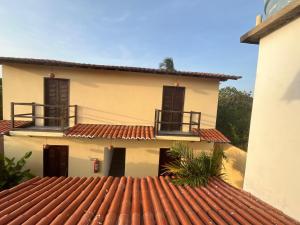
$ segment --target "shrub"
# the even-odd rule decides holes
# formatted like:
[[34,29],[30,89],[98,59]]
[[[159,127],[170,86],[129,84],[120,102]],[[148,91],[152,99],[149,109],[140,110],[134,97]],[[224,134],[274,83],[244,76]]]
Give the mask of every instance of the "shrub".
[[208,183],[210,177],[223,177],[225,173],[222,173],[222,162],[225,157],[224,151],[219,145],[215,145],[213,150],[211,154],[205,152],[201,152],[198,156],[195,155],[193,150],[188,145],[181,143],[177,143],[167,152],[174,160],[173,162],[165,166],[165,173],[174,175],[173,183],[180,185],[200,186],[205,185]]
[[226,87],[221,89],[219,93],[218,107],[217,122],[216,126],[218,130],[222,132],[224,135],[230,139],[232,144],[247,151],[250,123],[251,115],[253,98],[251,92],[240,91],[233,87]]
[[25,170],[24,169],[25,163],[26,165],[26,160],[31,156],[32,152],[27,152],[23,157],[16,162],[14,157],[10,159],[10,158],[5,157],[1,156],[0,159],[0,190],[7,189],[13,187],[26,180],[33,178],[34,176],[35,175],[31,174],[29,169]]

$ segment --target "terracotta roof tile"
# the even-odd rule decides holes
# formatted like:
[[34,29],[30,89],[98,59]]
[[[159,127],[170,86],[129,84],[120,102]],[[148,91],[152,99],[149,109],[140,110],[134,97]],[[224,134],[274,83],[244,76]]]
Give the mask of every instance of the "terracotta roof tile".
[[46,59],[20,58],[8,57],[0,57],[0,64],[11,63],[16,63],[36,65],[55,66],[70,67],[74,68],[93,69],[102,70],[130,72],[136,72],[148,74],[164,75],[179,76],[192,77],[206,79],[206,78],[211,79],[217,79],[223,81],[225,81],[229,79],[233,80],[237,80],[241,78],[241,76],[228,75],[224,74],[216,73],[198,72],[180,71],[168,71],[159,69],[149,68],[135,67],[121,66],[103,65],[91,64],[71,62],[54,60]]
[[[65,136],[70,137],[96,138],[119,139],[127,139],[146,140],[150,140],[155,139],[153,126],[148,126],[126,125],[118,125],[96,124],[78,124],[70,128],[65,132]],[[202,141],[214,142],[229,143],[230,141],[219,131],[215,129],[200,129],[200,131],[195,129],[194,132],[198,134]]]
[[229,143],[231,141],[226,137],[221,133],[221,132],[216,129],[200,129],[200,132],[196,130],[194,131],[199,133],[201,140],[211,142]]
[[134,225],[144,224],[149,225],[210,224],[263,224],[300,224],[283,213],[244,191],[237,189],[217,178],[212,179],[206,187],[193,188],[188,186],[176,186],[170,182],[168,177],[129,178],[124,177],[118,178],[109,177],[71,178],[72,177],[46,178],[35,178],[11,189],[0,192],[0,224],[66,224],[70,225],[75,224]]
[[[154,130],[153,126],[124,125],[119,125],[97,124],[77,124],[66,131],[64,135],[68,137],[98,138],[117,139],[124,139],[147,140],[151,140],[155,139]],[[198,133],[202,141],[215,142],[230,143],[229,139],[224,136],[221,132],[215,129],[200,129],[200,132],[195,129],[194,132]],[[0,135],[8,134],[10,130],[11,120],[0,120]],[[15,121],[15,125],[17,128],[29,126],[31,123],[31,121]]]
[[[0,120],[0,135],[8,134],[8,133],[11,129],[11,121],[9,120]],[[31,123],[31,121],[15,121],[15,127],[18,128],[24,127],[30,125]]]
[[65,132],[65,136],[72,137],[98,138],[119,139],[124,139],[149,140],[154,139],[154,135],[153,128],[152,126],[141,126],[119,125],[115,125],[95,124],[78,124],[76,125]]

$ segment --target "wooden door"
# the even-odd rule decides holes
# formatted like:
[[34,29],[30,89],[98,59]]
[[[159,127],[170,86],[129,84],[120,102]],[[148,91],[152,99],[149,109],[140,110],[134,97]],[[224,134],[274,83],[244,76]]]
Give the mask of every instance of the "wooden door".
[[164,86],[163,89],[162,111],[161,122],[162,120],[161,130],[166,131],[179,131],[182,129],[182,125],[181,125],[183,117],[183,113],[184,105],[185,89],[186,88],[182,87]]
[[67,177],[68,175],[68,146],[47,145],[44,149],[44,176],[63,176]]
[[110,168],[109,172],[109,176],[120,177],[125,175],[125,161],[126,149],[124,148],[115,148],[111,151],[113,151],[112,159]]
[[[68,126],[68,122],[69,120],[67,118],[69,114],[69,111],[67,106],[69,105],[69,80],[65,79],[47,78],[45,78],[44,85],[44,99],[45,105],[48,105],[53,106],[53,107],[45,107],[45,109],[44,113],[46,117],[55,117],[60,118],[63,113],[64,119],[65,117],[64,124],[66,126]],[[45,126],[60,126],[61,124],[61,120],[45,119]],[[64,106],[63,108],[61,107],[55,107],[56,106]]]
[[159,169],[158,174],[159,176],[164,175],[171,175],[173,174],[169,174],[165,172],[166,170],[165,171],[165,166],[173,162],[178,159],[172,157],[168,154],[169,148],[161,148],[160,150],[159,165]]

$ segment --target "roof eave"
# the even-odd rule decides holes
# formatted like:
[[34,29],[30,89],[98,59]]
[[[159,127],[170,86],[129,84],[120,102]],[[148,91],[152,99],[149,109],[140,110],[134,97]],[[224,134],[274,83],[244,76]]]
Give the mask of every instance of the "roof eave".
[[300,0],[295,0],[278,12],[268,18],[263,22],[252,29],[248,32],[241,36],[240,41],[242,43],[255,44],[259,44],[261,38],[262,38],[287,24],[296,19],[300,16]]
[[157,69],[147,68],[135,67],[119,66],[103,65],[89,64],[73,62],[60,61],[56,60],[38,59],[24,58],[0,57],[0,64],[24,64],[35,65],[48,66],[67,67],[87,69],[107,70],[125,72],[132,72],[143,73],[163,75],[171,75],[176,76],[193,77],[203,79],[214,79],[222,81],[231,80],[237,80],[241,78],[241,76],[228,75],[222,74],[205,73],[197,72],[177,71],[171,72]]

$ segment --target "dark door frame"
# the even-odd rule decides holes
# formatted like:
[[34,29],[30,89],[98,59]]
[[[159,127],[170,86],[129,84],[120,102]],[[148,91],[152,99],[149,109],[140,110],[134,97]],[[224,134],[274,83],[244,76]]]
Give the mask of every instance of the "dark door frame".
[[[44,90],[43,91],[43,98],[45,106],[46,104],[46,80],[63,80],[67,82],[68,92],[68,99],[67,104],[69,107],[70,103],[70,79],[62,78],[58,78],[44,77],[44,81],[43,86]],[[65,122],[67,126],[69,125],[69,121],[68,118]],[[46,115],[46,108],[48,107],[44,107],[44,115]],[[69,114],[69,109],[67,112],[68,116]],[[46,125],[46,120],[47,122],[46,118],[44,122]]]
[[[114,147],[112,151],[113,151],[113,153],[110,167],[108,172],[109,172],[108,176],[115,176],[120,177],[125,175],[126,165],[126,148],[122,147]],[[117,171],[118,172],[116,173],[120,172],[120,174],[113,174],[111,173],[117,172],[115,171],[112,172],[111,169],[113,166],[114,170],[116,168],[114,164],[114,153],[119,151],[123,151],[124,154],[121,156],[124,157],[123,161],[123,165],[118,165],[121,166],[122,171]],[[119,159],[121,158],[116,158]]]
[[167,151],[171,148],[160,148],[159,151],[159,163],[158,172],[158,176],[159,176],[163,175],[164,171],[164,167],[163,166],[165,165],[165,161],[163,161],[163,159],[162,155],[167,153],[165,152]]
[[[170,109],[173,111],[184,111],[185,98],[185,94],[186,88],[181,86],[171,86],[165,85],[163,86],[162,99],[162,103],[161,110],[162,108],[161,122],[163,122],[163,117],[164,111],[163,113],[165,102],[164,94],[165,92],[165,88],[180,89],[183,91],[182,101],[182,106],[180,110],[178,110]],[[182,126],[177,127],[175,124],[165,125],[161,124],[161,130],[172,130],[170,131],[176,130],[173,128],[179,128],[181,131]],[[165,116],[166,114],[170,116],[171,116],[171,121],[173,121],[173,117],[174,113],[172,113],[165,112]],[[183,112],[181,115],[181,123],[183,120]],[[172,100],[172,106],[174,105]],[[174,114],[178,115],[178,113],[176,113]]]
[[[58,147],[65,147],[67,152],[67,156],[66,159],[67,157],[66,166],[66,172],[65,176],[67,177],[69,172],[69,146],[67,145],[47,145],[43,147],[43,176],[45,176],[47,172],[46,171],[46,164],[48,164],[48,162],[46,162],[46,151],[50,149],[48,148],[55,147],[53,148]],[[57,151],[59,151],[58,149]]]

